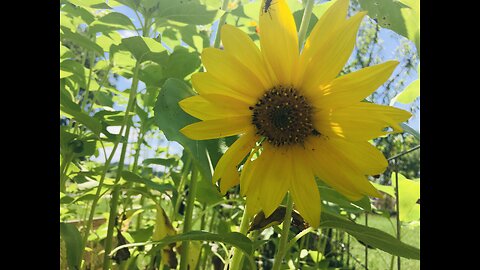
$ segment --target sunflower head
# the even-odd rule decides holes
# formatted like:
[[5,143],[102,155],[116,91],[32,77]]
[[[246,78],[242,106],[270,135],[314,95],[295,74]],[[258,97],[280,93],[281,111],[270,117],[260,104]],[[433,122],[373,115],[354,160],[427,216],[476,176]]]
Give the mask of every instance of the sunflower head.
[[316,176],[351,200],[358,200],[364,196],[381,196],[368,180],[367,176],[383,173],[387,166],[387,162],[382,153],[369,143],[371,139],[401,130],[400,123],[410,118],[411,113],[392,107],[379,105],[362,101],[390,77],[398,62],[390,61],[338,77],[354,48],[357,32],[365,13],[361,12],[347,18],[348,0],[337,0],[316,23],[300,53],[295,22],[288,6],[284,0],[263,0],[259,16],[259,26],[260,48],[242,31],[230,25],[222,25],[221,34],[224,50],[208,48],[202,52],[202,62],[207,71],[192,75],[192,83],[198,95],[180,101],[181,109],[202,121],[184,127],[181,132],[190,138],[200,140],[218,138],[235,135],[239,136],[217,163],[212,181],[219,181],[222,194],[235,185],[240,184],[241,194],[246,196],[248,210],[252,215],[262,210],[267,218],[279,206],[287,191],[291,193],[296,209],[312,227],[318,227],[320,220],[321,202]]

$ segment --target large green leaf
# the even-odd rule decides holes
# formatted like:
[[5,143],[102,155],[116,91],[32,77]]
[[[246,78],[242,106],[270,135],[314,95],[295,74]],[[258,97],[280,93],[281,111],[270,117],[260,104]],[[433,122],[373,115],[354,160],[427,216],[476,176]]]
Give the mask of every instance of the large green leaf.
[[90,25],[89,31],[92,33],[96,33],[100,32],[107,33],[117,30],[134,30],[135,26],[132,22],[129,17],[121,13],[115,12],[111,12],[101,17]]
[[[399,211],[400,215],[399,217],[401,221],[408,222],[418,220],[420,217],[420,205],[416,203],[420,197],[420,182],[408,179],[403,175],[398,172],[398,181],[399,203]],[[395,177],[395,173],[392,173],[391,180],[392,186],[395,187],[396,185]]]
[[359,0],[362,9],[368,11],[369,16],[377,21],[381,27],[390,29],[414,42],[417,48],[418,54],[420,50],[420,18],[419,20],[420,12],[420,0],[404,0],[400,1],[390,0]]
[[317,183],[320,193],[321,200],[324,200],[329,202],[334,203],[341,207],[347,211],[354,213],[359,213],[365,211],[370,211],[371,209],[369,198],[365,196],[365,197],[360,200],[356,202],[352,202],[338,192],[334,189],[328,186],[319,180]]
[[199,68],[201,63],[200,59],[200,55],[196,52],[189,52],[186,48],[178,46],[174,49],[173,53],[169,56],[168,61],[166,64],[164,73],[166,78],[171,78],[169,77],[175,78],[182,79],[195,71]]
[[90,116],[86,113],[81,110],[80,106],[71,100],[69,96],[65,91],[61,89],[60,94],[60,110],[66,114],[72,117],[79,122],[83,124],[88,128],[95,134],[99,135],[102,129],[102,124],[96,119]]
[[82,47],[90,51],[93,51],[97,53],[101,56],[103,56],[104,52],[102,48],[97,44],[88,38],[78,33],[72,31],[66,27],[61,26],[61,37],[74,43],[77,45]]
[[164,62],[168,54],[166,50],[161,43],[151,38],[136,36],[131,37],[122,39],[120,46],[130,52],[134,56],[137,61],[142,62],[149,60],[155,62],[160,63]]
[[188,24],[201,25],[211,24],[214,20],[223,14],[223,11],[216,9],[212,9],[206,6],[201,4],[198,0],[189,1],[167,0],[159,0],[159,8],[156,14],[155,13],[156,17],[162,20],[169,20]]
[[203,176],[206,177],[211,176],[208,152],[207,147],[207,141],[199,140],[192,140],[183,135],[179,130],[188,125],[200,121],[186,113],[179,107],[178,102],[188,97],[195,95],[192,89],[184,82],[178,79],[172,78],[167,79],[162,87],[154,108],[154,116],[156,123],[163,132],[169,141],[178,141],[184,148],[184,152],[187,152],[192,158],[195,165],[198,166]]
[[144,184],[148,187],[156,190],[162,192],[164,192],[168,190],[172,190],[175,188],[170,184],[160,184],[152,181],[148,179],[142,177],[132,172],[128,171],[122,171],[122,175],[121,173],[122,178],[126,180],[126,181],[140,183]]
[[364,243],[384,251],[393,255],[411,259],[420,260],[420,251],[418,248],[405,244],[391,235],[375,228],[372,228],[357,224],[351,221],[336,216],[326,212],[322,212],[321,217],[320,227],[327,228],[334,228],[343,230]]
[[155,165],[161,165],[171,167],[169,166],[174,166],[178,163],[177,159],[173,158],[150,158],[148,159],[143,160],[143,164],[146,165],[154,164]]
[[65,241],[67,257],[67,261],[70,269],[79,269],[79,265],[81,261],[82,245],[82,238],[78,230],[75,225],[61,222],[60,225],[60,234],[63,240]]
[[115,254],[116,251],[122,248],[128,247],[132,247],[150,245],[154,244],[157,245],[154,249],[159,249],[171,243],[183,241],[216,241],[224,243],[229,244],[236,247],[241,250],[248,255],[251,255],[254,251],[252,242],[249,238],[242,234],[237,232],[233,232],[218,234],[202,231],[191,231],[189,232],[172,236],[168,236],[159,241],[152,241],[141,243],[136,243],[123,245],[116,248],[111,252],[111,255]]

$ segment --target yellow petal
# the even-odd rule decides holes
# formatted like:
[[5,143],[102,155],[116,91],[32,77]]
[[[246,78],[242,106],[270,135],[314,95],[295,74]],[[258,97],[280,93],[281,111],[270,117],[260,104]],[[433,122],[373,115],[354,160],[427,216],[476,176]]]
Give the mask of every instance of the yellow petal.
[[227,85],[221,81],[217,79],[207,72],[200,72],[192,75],[192,84],[195,90],[201,95],[205,97],[208,95],[221,96],[221,95],[237,99],[244,102],[248,104],[254,104],[257,102],[257,98],[252,96],[245,93],[240,85],[233,87]]
[[[261,50],[266,60],[272,67],[279,84],[288,85],[292,83],[298,64],[299,56],[298,43],[298,39],[296,27],[292,14],[285,0],[271,1],[271,5],[266,13],[263,8],[261,9],[259,18],[260,38]],[[262,6],[265,7],[265,1],[262,1]]]
[[299,71],[297,74],[296,82],[301,82],[305,70],[308,63],[312,60],[312,56],[316,54],[319,49],[324,47],[332,38],[331,36],[337,32],[338,28],[342,26],[346,20],[347,13],[349,4],[349,0],[337,0],[328,8],[315,25],[310,34],[301,53],[300,60]]
[[291,151],[284,149],[277,149],[267,143],[264,143],[264,150],[262,155],[266,152],[273,152],[271,159],[269,159],[270,166],[264,168],[260,167],[261,173],[252,176],[260,182],[258,186],[260,191],[260,203],[264,212],[266,217],[270,216],[280,204],[289,188],[291,182],[292,172],[292,158]]
[[[220,159],[216,165],[212,179],[214,183],[221,178],[221,188],[223,195],[226,191],[226,190],[233,186],[231,183],[232,182],[238,183],[239,178],[237,166],[243,159],[251,150],[255,145],[256,137],[253,129],[251,129],[234,142]],[[223,176],[227,173],[232,177],[236,174],[236,179],[232,179],[230,178],[226,180],[227,177]],[[222,189],[222,185],[225,187]]]
[[364,102],[361,102],[355,105],[342,108],[335,110],[325,110],[317,111],[313,116],[314,125],[319,132],[328,136],[344,138],[353,141],[366,141],[393,132],[385,131],[385,128],[391,127],[395,133],[403,131],[399,124],[407,120],[411,117],[411,113],[394,107]]
[[246,132],[251,126],[251,117],[247,116],[243,116],[241,117],[235,117],[202,121],[189,125],[185,127],[180,130],[184,135],[191,139],[198,140],[202,140],[220,138],[229,136],[236,135]]
[[225,51],[231,55],[240,62],[244,64],[247,68],[253,72],[261,82],[264,88],[267,89],[273,87],[273,81],[271,80],[259,49],[246,33],[235,27],[227,24],[221,27],[221,36]]
[[293,161],[293,176],[291,180],[290,189],[295,205],[295,208],[299,211],[301,215],[313,228],[317,228],[320,222],[321,204],[319,191],[311,168],[308,161],[305,158],[304,150],[295,150]]
[[338,139],[330,138],[329,142],[337,149],[339,153],[343,154],[344,157],[349,159],[360,171],[367,175],[375,175],[383,173],[387,167],[388,163],[382,152],[374,146],[368,142],[352,142],[342,139]]
[[184,99],[179,102],[179,106],[186,112],[191,115],[202,120],[209,120],[243,116],[247,116],[252,114],[248,108],[247,104],[236,99],[231,98],[224,96],[220,96],[224,102],[220,103],[214,103],[206,99],[205,96],[197,95]]
[[243,65],[244,64],[233,57],[233,56],[226,52],[216,48],[207,48],[202,51],[202,61],[208,73],[228,87],[246,95],[256,100],[259,96],[263,94],[264,88],[261,82],[253,72]]
[[240,178],[240,193],[243,197],[244,196],[246,195],[255,172],[258,168],[266,166],[268,161],[268,157],[270,153],[265,154],[260,156],[256,159],[252,161],[253,156],[257,154],[258,152],[259,147],[255,147],[255,149],[251,152],[243,166],[242,172]]
[[[301,88],[307,97],[311,97],[316,95],[317,90],[320,85],[326,84],[333,80],[339,73],[344,66],[350,56],[355,45],[357,32],[362,20],[366,13],[364,12],[359,12],[347,20],[345,22],[335,33],[330,36],[330,40],[316,50],[316,52],[310,58],[305,60],[308,63],[304,74]],[[318,45],[312,43],[312,47]]]
[[359,200],[363,195],[367,195],[377,197],[381,197],[381,195],[368,180],[364,172],[362,172],[353,164],[351,160],[342,155],[328,139],[323,137],[318,138],[316,137],[305,142],[307,151],[311,157],[312,167],[318,177],[327,184],[341,193],[351,200]]
[[388,61],[380,64],[364,68],[358,71],[341,76],[335,79],[329,84],[319,87],[315,95],[310,102],[316,107],[320,109],[325,108],[338,108],[348,106],[361,101],[368,96],[387,81],[398,64],[398,61]]

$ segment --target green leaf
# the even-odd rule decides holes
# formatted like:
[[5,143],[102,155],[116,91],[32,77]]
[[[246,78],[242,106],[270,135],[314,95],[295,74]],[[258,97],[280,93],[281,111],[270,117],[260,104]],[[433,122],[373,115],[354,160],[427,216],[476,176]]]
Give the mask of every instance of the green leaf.
[[147,87],[161,87],[165,80],[164,72],[164,68],[162,66],[155,63],[148,63],[142,67],[139,72],[139,79],[143,82],[144,82]]
[[62,60],[74,57],[73,53],[71,52],[69,48],[65,47],[67,46],[60,45],[60,60]]
[[[70,73],[70,75],[68,76],[63,76],[66,77],[72,76],[72,80],[79,84],[81,87],[85,88],[86,86],[85,73],[86,75],[85,68],[82,64],[70,59],[66,59],[60,63],[60,71],[66,73]],[[62,75],[61,78],[63,78]]]
[[390,29],[414,42],[417,48],[417,52],[420,53],[420,7],[419,9],[420,0],[413,1],[411,0],[396,1],[392,0],[359,0],[362,9],[368,11],[369,16],[377,21],[381,27]]
[[121,41],[122,38],[118,32],[111,32],[106,35],[104,34],[96,38],[96,43],[105,51],[110,51],[110,48],[112,44],[118,45],[122,42]]
[[199,53],[195,52],[189,52],[188,49],[179,46],[175,48],[173,53],[169,57],[168,61],[165,68],[165,77],[169,78],[170,77],[181,79],[185,78],[188,75],[192,73],[197,70],[200,66],[201,62]]
[[[94,21],[95,19],[95,15],[93,14],[88,10],[87,9],[80,6],[75,6],[69,3],[69,4],[64,5],[61,9],[61,13],[62,12],[68,15],[68,16],[76,18],[74,21],[75,21],[77,25],[76,26],[81,23],[84,23],[88,25]],[[76,27],[74,28],[69,28],[73,31],[75,30],[72,30],[77,28]]]
[[60,225],[60,234],[63,240],[65,241],[67,257],[67,261],[70,269],[79,269],[79,264],[81,260],[82,246],[82,238],[78,230],[75,225],[61,222]]
[[110,6],[105,3],[105,0],[69,0],[69,2],[78,6],[85,7],[87,7],[97,9],[110,9]]
[[188,138],[179,131],[182,128],[199,120],[186,113],[179,107],[178,102],[188,97],[195,95],[192,89],[184,82],[178,79],[172,78],[167,79],[162,87],[154,108],[154,118],[156,123],[164,133],[166,137],[169,141],[178,141],[184,148],[184,152],[187,152],[191,156],[194,163],[200,170],[203,176],[206,177],[211,178],[211,174],[207,144],[209,141],[214,143],[219,140],[192,140]]
[[420,140],[420,133],[411,127],[404,123],[401,123],[400,125],[405,132],[409,133],[415,137],[416,139]]
[[172,236],[168,236],[159,241],[152,241],[141,243],[136,243],[119,246],[112,251],[111,255],[115,254],[116,251],[122,248],[129,247],[142,246],[155,244],[157,246],[152,249],[158,250],[162,248],[171,243],[183,241],[216,241],[224,243],[229,244],[241,250],[248,255],[251,255],[253,252],[253,244],[251,240],[243,234],[236,232],[231,232],[222,234],[218,234],[201,231],[191,231],[189,232]]
[[[398,178],[399,206],[400,220],[404,222],[408,222],[418,220],[420,217],[420,205],[416,203],[420,197],[420,182],[408,179],[402,174],[398,173]],[[392,173],[391,180],[393,187],[396,187],[395,174],[396,173]]]
[[325,228],[334,228],[343,230],[364,243],[384,251],[393,255],[411,259],[420,260],[420,251],[418,248],[405,244],[391,235],[378,229],[364,226],[328,213],[326,212],[322,212],[321,217],[320,227]]
[[401,92],[390,101],[390,106],[391,106],[396,102],[402,103],[404,104],[408,104],[412,102],[418,97],[420,96],[420,79],[417,79],[412,82]]
[[360,200],[356,202],[351,202],[345,197],[341,194],[332,188],[320,181],[318,181],[317,184],[320,192],[320,196],[321,200],[323,200],[334,203],[343,208],[347,211],[354,213],[359,213],[365,211],[370,211],[371,209],[370,202],[368,198],[369,197],[365,197]]
[[99,135],[102,129],[101,123],[96,119],[90,116],[81,110],[79,105],[72,101],[66,92],[61,90],[60,93],[60,110],[64,112],[65,114],[69,115],[79,122],[86,126],[88,128],[95,134]]
[[204,25],[212,23],[215,19],[223,14],[223,11],[216,9],[212,10],[201,4],[196,1],[189,1],[167,0],[159,0],[159,7],[158,11],[155,15],[158,19],[169,20],[189,24],[200,25]]
[[96,33],[100,32],[107,33],[112,32],[116,30],[135,30],[135,26],[132,22],[129,17],[121,13],[116,12],[112,12],[103,16],[91,24],[89,30],[92,33]]
[[165,191],[174,189],[174,187],[170,184],[160,184],[144,178],[132,172],[128,171],[122,171],[121,177],[125,180],[131,182],[141,183],[146,185],[148,187],[156,190],[161,192],[165,192]]
[[62,38],[66,39],[90,51],[93,51],[97,53],[101,56],[103,56],[104,52],[102,48],[97,44],[88,38],[80,34],[75,32],[76,33],[73,32],[69,29],[65,27],[61,26],[62,34],[61,33]]
[[168,54],[165,48],[157,41],[155,39],[137,36],[122,39],[121,46],[127,50],[127,51],[131,52],[137,61],[142,62],[149,60],[156,62],[162,63],[167,58]]
[[143,164],[145,165],[149,165],[151,164],[167,166],[167,167],[174,166],[178,163],[177,159],[173,158],[151,158],[143,160]]
[[391,197],[395,198],[395,192],[393,187],[392,186],[388,186],[375,183],[372,183],[373,186],[377,189],[391,196]]

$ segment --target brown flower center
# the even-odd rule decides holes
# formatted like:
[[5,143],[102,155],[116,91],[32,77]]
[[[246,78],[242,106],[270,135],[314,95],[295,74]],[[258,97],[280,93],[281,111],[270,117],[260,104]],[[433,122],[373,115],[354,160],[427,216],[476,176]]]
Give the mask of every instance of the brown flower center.
[[253,110],[252,123],[256,126],[257,134],[265,137],[268,142],[275,146],[291,145],[296,144],[302,144],[308,136],[313,135],[317,136],[321,134],[314,128],[312,122],[312,109],[305,97],[299,94],[297,90],[292,87],[276,86],[263,93],[264,94],[253,107],[249,108]]

